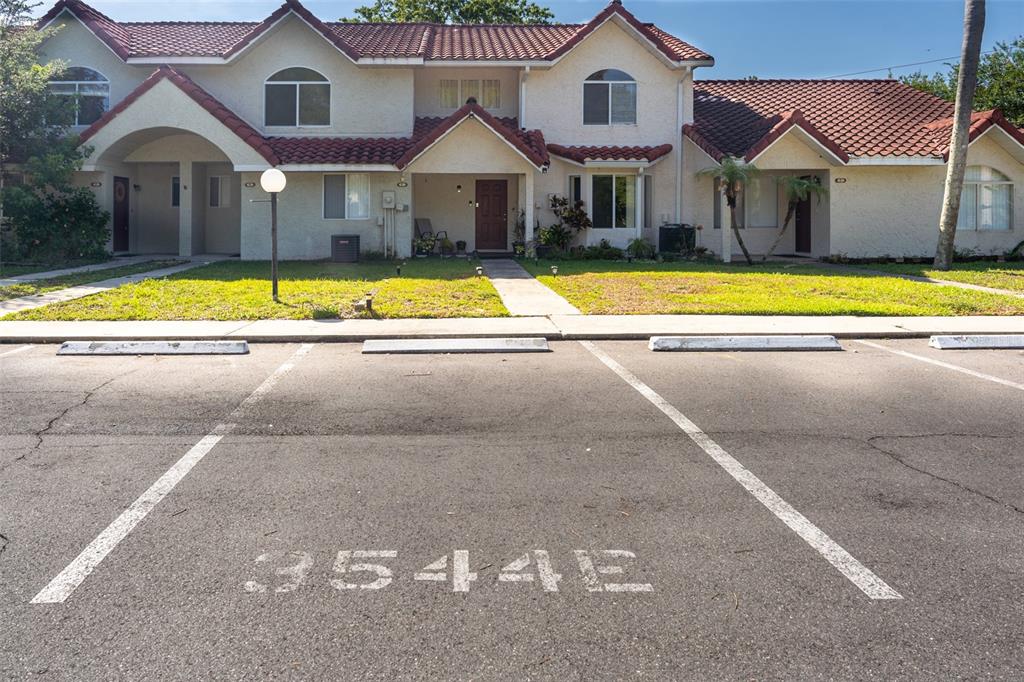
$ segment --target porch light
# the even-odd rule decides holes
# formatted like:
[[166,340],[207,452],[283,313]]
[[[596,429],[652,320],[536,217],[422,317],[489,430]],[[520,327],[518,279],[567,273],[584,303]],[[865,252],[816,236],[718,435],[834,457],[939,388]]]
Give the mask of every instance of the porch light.
[[460,184],[459,183],[456,187],[458,193],[461,193],[462,191],[462,185]]

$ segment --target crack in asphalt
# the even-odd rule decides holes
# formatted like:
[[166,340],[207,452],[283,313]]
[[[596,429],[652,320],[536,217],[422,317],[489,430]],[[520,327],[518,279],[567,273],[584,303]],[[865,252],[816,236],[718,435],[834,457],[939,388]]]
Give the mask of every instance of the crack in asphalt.
[[[95,387],[86,390],[82,400],[65,408],[58,414],[49,420],[43,428],[30,434],[36,438],[36,442],[30,449],[13,459],[8,466],[13,463],[25,460],[29,455],[36,452],[42,446],[45,435],[63,418],[72,410],[84,406],[96,393],[115,381],[140,370],[136,368],[111,377]],[[6,470],[6,465],[0,471]]]
[[1,558],[10,542],[8,537],[2,533],[0,533],[0,556]]
[[908,469],[945,483],[1009,509],[1024,516],[1024,509],[955,480],[940,475],[906,462],[898,453],[888,450],[876,444],[876,440],[890,440],[915,439],[941,437],[966,437],[992,439],[1009,439],[1015,437],[1002,435],[959,433],[942,433],[936,434],[898,435],[889,436],[883,435],[870,437],[865,442],[873,449],[885,455],[894,461]]

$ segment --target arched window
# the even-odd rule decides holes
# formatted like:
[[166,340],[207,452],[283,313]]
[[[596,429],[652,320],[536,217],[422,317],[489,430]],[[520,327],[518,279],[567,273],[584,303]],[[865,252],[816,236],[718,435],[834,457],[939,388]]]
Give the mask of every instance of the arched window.
[[584,107],[583,124],[591,125],[636,124],[636,112],[637,90],[635,79],[625,72],[614,69],[604,69],[591,74],[584,83]]
[[286,68],[274,74],[265,83],[265,126],[302,127],[330,126],[330,115],[331,87],[328,79],[319,73],[310,69],[301,67]]
[[966,170],[958,219],[958,229],[969,230],[991,230],[1006,231],[1011,229],[1013,185],[1008,177],[996,170],[986,166],[969,166]]
[[108,110],[110,86],[109,81],[103,74],[86,67],[71,67],[50,81],[50,90],[55,94],[74,99],[74,104],[67,109],[67,119],[62,122],[74,126],[83,126],[92,124]]

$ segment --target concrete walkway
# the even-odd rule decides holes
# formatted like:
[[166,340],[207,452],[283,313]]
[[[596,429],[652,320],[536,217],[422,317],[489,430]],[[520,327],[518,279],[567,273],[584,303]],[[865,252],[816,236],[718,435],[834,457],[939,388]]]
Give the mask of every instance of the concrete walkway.
[[310,320],[214,321],[114,321],[110,322],[0,321],[0,343],[59,343],[69,340],[198,340],[243,339],[254,342],[349,342],[380,338],[543,337],[553,340],[568,339],[646,339],[654,335],[830,334],[840,338],[918,338],[938,334],[1024,334],[1024,316],[924,317],[900,317],[677,315],[587,316],[574,314],[545,317],[358,320]]
[[68,268],[30,273],[0,279],[0,287],[11,286],[86,272],[99,271],[137,264],[148,261],[159,260],[173,260],[179,258],[175,255],[146,255],[138,256],[118,257],[108,261]]
[[537,280],[512,259],[489,259],[482,261],[485,273],[491,281],[509,312],[515,316],[580,315],[580,311],[559,295]]
[[[0,318],[16,312],[33,309],[54,303],[72,300],[109,290],[125,284],[140,282],[149,279],[163,277],[211,263],[223,258],[212,256],[208,258],[198,257],[190,262],[175,266],[129,275],[71,287],[42,294],[27,296],[0,301]],[[152,260],[151,256],[144,260]]]

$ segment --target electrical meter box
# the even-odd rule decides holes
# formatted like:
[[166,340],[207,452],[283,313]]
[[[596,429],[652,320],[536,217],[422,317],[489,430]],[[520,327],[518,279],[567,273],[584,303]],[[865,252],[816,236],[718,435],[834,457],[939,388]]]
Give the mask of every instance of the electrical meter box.
[[396,206],[396,192],[392,190],[386,190],[382,192],[382,207],[385,209],[394,209]]

